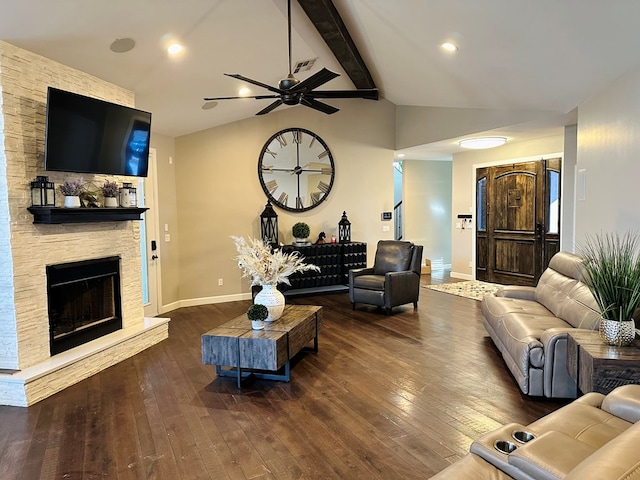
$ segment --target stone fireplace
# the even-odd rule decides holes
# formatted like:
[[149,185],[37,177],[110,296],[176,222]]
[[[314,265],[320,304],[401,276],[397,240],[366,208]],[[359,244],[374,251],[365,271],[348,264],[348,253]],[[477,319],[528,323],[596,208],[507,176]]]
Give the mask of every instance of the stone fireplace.
[[[44,171],[44,136],[47,87],[51,86],[134,107],[133,93],[125,89],[0,41],[0,265],[0,404],[23,406],[30,405],[139,352],[166,338],[168,334],[168,319],[145,318],[142,303],[140,237],[140,221],[120,221],[42,225],[33,223],[33,216],[26,210],[30,205],[30,182],[37,175],[47,175],[57,186],[65,180],[79,178],[79,174]],[[113,313],[103,304],[105,318],[95,320],[94,326],[75,325],[76,333],[57,331],[52,336],[80,338],[82,330],[101,330],[100,324],[120,323],[119,328],[79,345],[71,345],[52,352],[49,322],[50,305],[47,290],[47,272],[65,264],[80,266],[91,264],[94,259],[118,258],[118,279],[94,288],[104,293],[112,284],[114,300],[120,290],[119,312],[113,304]],[[65,329],[71,328],[67,317],[71,309],[78,308],[81,324],[89,309],[81,303],[63,307],[67,312],[55,314],[65,319]],[[132,178],[83,175],[84,181],[100,185],[107,178],[121,183]],[[56,195],[56,204],[61,205],[62,195]]]

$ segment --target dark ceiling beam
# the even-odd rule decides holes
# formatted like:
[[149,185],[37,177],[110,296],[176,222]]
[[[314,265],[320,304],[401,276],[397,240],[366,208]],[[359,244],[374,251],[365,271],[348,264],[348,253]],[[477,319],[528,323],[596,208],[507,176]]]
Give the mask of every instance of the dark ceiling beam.
[[297,0],[303,9],[351,80],[356,88],[376,88],[374,81],[367,67],[338,12],[331,0]]

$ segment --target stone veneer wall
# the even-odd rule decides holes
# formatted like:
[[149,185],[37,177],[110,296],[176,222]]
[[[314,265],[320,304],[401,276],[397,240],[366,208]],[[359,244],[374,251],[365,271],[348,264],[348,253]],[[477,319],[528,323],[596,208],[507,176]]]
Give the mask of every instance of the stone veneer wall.
[[[37,175],[47,175],[58,185],[66,179],[79,178],[78,174],[44,171],[44,147],[47,86],[51,86],[129,106],[134,106],[134,94],[126,89],[0,41],[0,338],[0,369],[22,370],[50,359],[45,265],[117,255],[121,257],[121,279],[123,328],[143,328],[144,318],[141,292],[140,223],[135,221],[100,223],[50,225],[34,225],[32,215],[26,210],[30,205],[30,181]],[[104,176],[83,175],[84,181],[92,181],[98,187],[105,180]],[[63,197],[56,191],[56,205],[61,206]],[[119,183],[131,178],[115,178]],[[76,372],[77,377],[89,376]]]

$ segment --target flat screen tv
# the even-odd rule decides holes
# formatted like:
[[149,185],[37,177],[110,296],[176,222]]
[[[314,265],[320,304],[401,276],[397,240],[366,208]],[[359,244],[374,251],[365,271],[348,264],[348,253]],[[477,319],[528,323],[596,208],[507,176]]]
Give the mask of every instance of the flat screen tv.
[[47,100],[45,142],[45,170],[84,173],[93,173],[147,177],[151,119],[151,113],[58,89],[49,86]]

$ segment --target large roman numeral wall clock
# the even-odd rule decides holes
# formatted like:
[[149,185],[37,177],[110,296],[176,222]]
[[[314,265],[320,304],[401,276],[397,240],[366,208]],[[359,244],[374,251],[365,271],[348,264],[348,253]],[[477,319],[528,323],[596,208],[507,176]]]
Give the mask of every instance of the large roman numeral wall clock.
[[300,128],[288,128],[278,132],[268,139],[261,151],[258,164],[258,175],[262,188],[270,201],[275,205],[288,211],[299,212],[307,211],[317,206],[326,199],[333,186],[334,178],[334,160],[327,144],[316,134],[308,130]]

